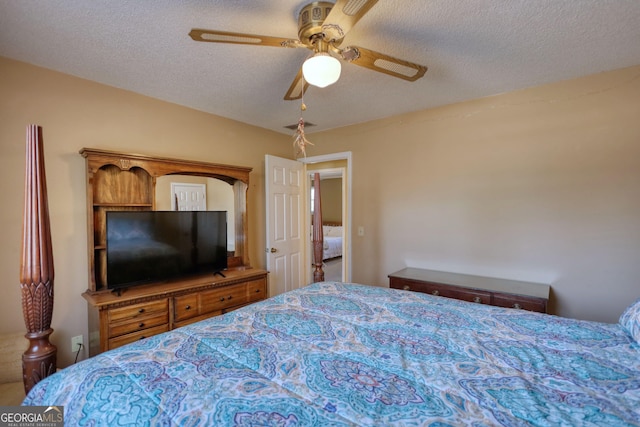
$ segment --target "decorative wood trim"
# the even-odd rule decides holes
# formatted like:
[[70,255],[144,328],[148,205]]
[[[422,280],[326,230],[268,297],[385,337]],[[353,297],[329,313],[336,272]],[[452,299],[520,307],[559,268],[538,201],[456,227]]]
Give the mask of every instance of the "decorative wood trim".
[[174,297],[210,289],[224,287],[266,277],[267,271],[260,269],[244,269],[225,271],[226,278],[213,278],[209,275],[205,277],[196,277],[185,279],[178,279],[174,281],[165,283],[155,283],[133,287],[123,291],[121,295],[111,292],[93,292],[86,291],[82,295],[91,306],[101,310],[127,306],[135,304],[148,302],[167,297]]
[[54,268],[48,207],[42,135],[42,127],[30,124],[27,128],[26,156],[22,252],[20,267],[20,277],[23,314],[28,333],[24,336],[29,340],[29,347],[22,356],[23,380],[26,394],[38,382],[56,371],[57,348],[49,342],[49,337],[52,332],[51,323],[54,299]]
[[123,170],[129,170],[135,167],[139,167],[146,170],[151,176],[156,177],[172,174],[179,174],[203,176],[217,178],[232,184],[238,179],[248,185],[249,181],[249,174],[252,168],[239,166],[234,166],[188,160],[180,160],[162,157],[154,157],[138,154],[131,154],[87,148],[82,148],[79,153],[87,159],[88,173],[95,173],[98,169],[106,164],[111,164]]

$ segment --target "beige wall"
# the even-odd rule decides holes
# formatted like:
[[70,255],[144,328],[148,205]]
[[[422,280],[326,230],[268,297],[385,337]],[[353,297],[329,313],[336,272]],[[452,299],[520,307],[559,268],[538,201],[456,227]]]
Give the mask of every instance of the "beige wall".
[[321,179],[321,192],[322,214],[323,223],[324,222],[342,223],[342,179],[340,178]]
[[43,126],[43,133],[55,269],[55,296],[52,340],[58,347],[59,366],[65,366],[72,362],[70,337],[81,334],[87,339],[87,305],[81,294],[87,287],[85,164],[78,152],[82,147],[86,147],[214,162],[252,167],[248,200],[251,251],[250,255],[253,266],[264,267],[264,254],[258,248],[264,247],[264,157],[266,153],[286,157],[292,156],[291,137],[219,117],[0,57],[0,148],[0,179],[2,183],[3,207],[0,211],[0,233],[3,243],[0,247],[0,332],[25,330],[20,303],[19,273],[24,175],[26,126],[31,123]]
[[[342,222],[343,213],[348,219],[348,211],[343,212],[343,200],[349,194],[343,195],[342,178],[321,178],[321,190],[323,217],[323,222]],[[328,172],[330,176],[335,173],[341,173],[337,170],[344,169],[342,172],[347,177],[347,170],[348,166],[346,158],[341,160],[335,160],[313,163],[307,163],[306,167],[310,180],[310,186],[313,186],[313,171],[321,171]],[[345,233],[349,224],[343,224]]]
[[410,266],[550,283],[553,289],[552,311],[565,316],[614,322],[629,303],[640,296],[640,66],[352,126],[312,135],[313,155],[350,150],[353,154],[353,228],[365,226],[365,237],[351,234],[353,251],[353,281],[388,286],[388,273]]
[[[309,156],[346,151],[353,152],[353,226],[365,226],[365,237],[353,234],[353,281],[386,286],[388,274],[407,265],[551,283],[554,294],[551,309],[561,315],[614,322],[627,303],[640,296],[640,66],[310,135],[313,144]],[[0,249],[0,332],[23,330],[18,275],[22,213],[25,127],[31,122],[43,126],[56,275],[53,342],[59,346],[59,365],[71,364],[70,337],[86,332],[86,305],[80,294],[87,288],[86,225],[84,161],[77,150],[87,147],[241,165],[253,167],[249,192],[251,259],[255,267],[264,267],[264,198],[263,193],[264,153],[291,158],[291,137],[7,59],[0,58],[0,175],[4,205],[0,213],[0,233],[4,241]]]

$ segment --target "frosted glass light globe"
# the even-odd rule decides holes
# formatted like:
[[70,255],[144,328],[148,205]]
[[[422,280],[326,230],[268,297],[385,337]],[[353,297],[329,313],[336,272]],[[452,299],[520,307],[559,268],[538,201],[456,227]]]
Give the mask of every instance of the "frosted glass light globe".
[[339,79],[341,71],[341,65],[338,59],[334,58],[325,52],[320,52],[308,59],[303,63],[302,70],[305,81],[312,85],[323,88],[334,83]]

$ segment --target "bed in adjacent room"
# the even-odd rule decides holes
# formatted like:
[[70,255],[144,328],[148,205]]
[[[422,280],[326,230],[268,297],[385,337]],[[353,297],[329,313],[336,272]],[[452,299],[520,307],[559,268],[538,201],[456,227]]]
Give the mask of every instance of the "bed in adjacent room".
[[342,256],[343,244],[343,230],[341,225],[337,224],[328,224],[324,223],[322,227],[323,231],[323,260],[327,260],[337,258]]
[[520,310],[481,305],[419,293],[362,285],[321,282],[197,323],[118,348],[72,366],[39,382],[25,399],[27,405],[63,405],[67,425],[216,425],[333,426],[584,425],[640,425],[640,300],[623,314],[620,325],[574,320]]

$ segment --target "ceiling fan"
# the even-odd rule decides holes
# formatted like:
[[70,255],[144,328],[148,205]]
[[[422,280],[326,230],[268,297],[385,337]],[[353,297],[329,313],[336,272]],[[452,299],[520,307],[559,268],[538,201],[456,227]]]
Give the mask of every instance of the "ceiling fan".
[[310,84],[323,87],[333,83],[339,78],[341,67],[337,57],[363,67],[409,81],[415,81],[425,74],[427,67],[393,57],[357,46],[339,47],[347,32],[376,4],[378,0],[337,0],[335,4],[319,0],[305,5],[299,13],[298,24],[298,39],[276,37],[202,29],[192,29],[189,35],[195,41],[295,48],[303,47],[314,51],[313,56],[307,59],[299,71],[284,97],[285,101],[299,99]]

